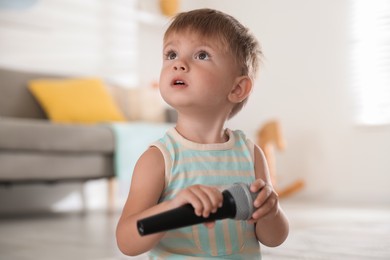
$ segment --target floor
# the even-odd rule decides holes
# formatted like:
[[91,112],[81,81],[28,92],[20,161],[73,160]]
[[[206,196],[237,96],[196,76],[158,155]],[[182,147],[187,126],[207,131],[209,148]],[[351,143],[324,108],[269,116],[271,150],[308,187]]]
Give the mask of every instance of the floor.
[[[290,220],[291,228],[289,238],[282,246],[275,248],[262,247],[264,259],[390,259],[390,206],[348,206],[287,200],[281,202]],[[30,216],[16,216],[0,217],[0,259],[9,260],[28,260],[32,259],[49,260],[71,260],[96,260],[147,259],[145,255],[133,258],[123,256],[116,247],[114,234],[116,224],[119,214],[108,215],[104,212],[90,212],[85,215],[74,213],[59,213],[37,214]]]

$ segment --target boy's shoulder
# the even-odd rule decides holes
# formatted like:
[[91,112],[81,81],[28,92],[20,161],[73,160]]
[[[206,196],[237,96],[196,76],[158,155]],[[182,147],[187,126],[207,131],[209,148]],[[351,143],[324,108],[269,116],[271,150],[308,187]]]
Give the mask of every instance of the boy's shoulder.
[[235,138],[239,138],[241,139],[248,140],[246,133],[242,130],[238,129],[232,130],[228,129],[228,131],[229,131],[233,134]]

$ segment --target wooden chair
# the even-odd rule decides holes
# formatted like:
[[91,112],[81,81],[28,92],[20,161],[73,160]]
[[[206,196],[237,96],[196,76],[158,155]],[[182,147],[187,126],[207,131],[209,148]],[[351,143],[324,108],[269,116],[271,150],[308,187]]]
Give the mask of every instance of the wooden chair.
[[280,198],[288,196],[298,191],[303,188],[304,184],[303,180],[298,180],[287,186],[282,189],[278,186],[277,179],[276,169],[276,165],[274,153],[275,147],[281,151],[285,151],[286,144],[281,131],[280,123],[275,120],[266,122],[258,131],[257,134],[257,143],[263,151],[265,155],[268,164],[271,180],[274,187]]

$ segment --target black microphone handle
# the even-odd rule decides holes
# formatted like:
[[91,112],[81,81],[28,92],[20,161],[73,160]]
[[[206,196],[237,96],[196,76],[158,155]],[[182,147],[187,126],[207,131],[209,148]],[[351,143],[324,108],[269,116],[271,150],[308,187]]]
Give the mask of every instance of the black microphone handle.
[[209,217],[205,218],[201,216],[197,216],[194,211],[194,209],[191,204],[187,204],[177,208],[155,215],[142,219],[137,221],[137,225],[138,231],[141,236],[169,230],[188,226],[202,223],[206,222],[228,218],[234,218],[236,214],[236,207],[234,199],[228,190],[222,191],[223,199],[223,204],[221,208],[218,208],[217,212],[209,214]]

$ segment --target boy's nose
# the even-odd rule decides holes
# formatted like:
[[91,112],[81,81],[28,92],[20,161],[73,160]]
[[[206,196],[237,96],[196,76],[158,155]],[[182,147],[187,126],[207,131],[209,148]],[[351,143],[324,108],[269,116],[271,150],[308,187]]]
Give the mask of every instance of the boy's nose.
[[181,66],[174,66],[174,70],[179,70],[186,71],[187,70],[185,66],[179,65]]
[[174,67],[174,70],[188,71],[188,68],[186,64],[182,61],[179,61],[175,63],[173,69]]

